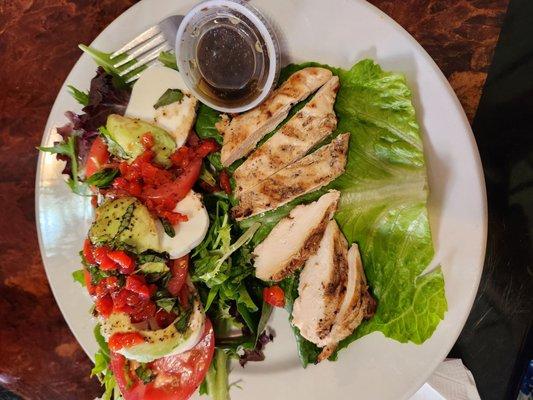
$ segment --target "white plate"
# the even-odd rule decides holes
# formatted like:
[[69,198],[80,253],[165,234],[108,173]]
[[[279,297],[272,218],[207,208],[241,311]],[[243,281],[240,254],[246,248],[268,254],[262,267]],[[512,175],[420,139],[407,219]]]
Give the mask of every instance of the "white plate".
[[[436,260],[443,265],[449,309],[433,336],[422,345],[401,344],[376,333],[366,336],[341,353],[339,362],[326,362],[303,370],[299,365],[293,340],[284,310],[276,312],[272,321],[277,334],[274,344],[269,345],[265,362],[249,364],[244,370],[236,365],[230,377],[231,381],[241,380],[242,390],[232,389],[232,399],[350,399],[395,400],[407,398],[419,388],[449,351],[464,325],[476,293],[484,260],[487,221],[485,188],[479,156],[469,124],[457,98],[443,75],[428,55],[414,39],[386,15],[364,1],[334,0],[266,0],[252,2],[270,17],[280,34],[284,61],[317,61],[348,68],[356,61],[365,57],[372,57],[385,69],[405,73],[412,89],[419,122],[422,126],[429,171],[431,225],[436,248]],[[61,165],[49,154],[39,157],[36,186],[37,222],[42,255],[47,275],[58,304],[72,331],[84,349],[91,357],[97,348],[92,334],[93,322],[88,313],[91,303],[89,298],[71,278],[71,272],[79,267],[78,253],[92,216],[89,200],[70,194],[60,174]],[[144,0],[125,12],[101,33],[92,45],[101,50],[111,51],[168,15],[185,12],[196,3],[192,0]],[[44,133],[43,144],[51,145],[53,128],[66,122],[63,113],[67,110],[79,111],[79,106],[70,98],[64,84],[55,102]],[[95,70],[94,62],[85,55],[77,62],[65,82],[86,90]]]

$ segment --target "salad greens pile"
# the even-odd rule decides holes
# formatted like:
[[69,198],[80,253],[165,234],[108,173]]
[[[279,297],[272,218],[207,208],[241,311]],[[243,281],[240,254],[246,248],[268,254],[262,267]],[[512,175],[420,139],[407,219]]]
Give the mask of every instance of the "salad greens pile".
[[[243,365],[246,361],[263,359],[262,348],[273,337],[266,332],[266,325],[272,308],[262,301],[263,283],[254,277],[251,256],[253,248],[262,241],[279,220],[285,216],[297,205],[315,200],[330,188],[341,190],[340,205],[335,217],[348,241],[359,243],[369,286],[379,306],[373,318],[362,323],[354,333],[339,344],[338,351],[358,338],[375,331],[401,342],[421,343],[430,337],[447,309],[443,276],[440,268],[424,273],[434,254],[427,212],[427,177],[420,130],[416,120],[411,93],[403,76],[384,71],[372,60],[362,60],[348,70],[321,65],[340,77],[340,88],[334,108],[339,121],[334,135],[350,131],[351,135],[346,172],[325,188],[301,197],[277,209],[238,223],[232,222],[229,212],[236,200],[221,191],[203,196],[211,220],[207,237],[191,254],[191,278],[197,287],[216,332],[217,346],[214,360],[200,390],[218,400],[229,399],[229,359],[237,357]],[[120,90],[128,87],[109,61],[110,55],[82,46],[113,79],[119,95],[107,97],[110,101],[95,107],[114,107],[124,104]],[[220,114],[201,103],[198,110],[195,129],[200,138],[212,138],[222,144],[222,138],[215,127]],[[294,326],[294,332],[303,367],[316,362],[320,349],[304,339]],[[204,165],[200,179],[211,186],[222,169],[219,153],[210,155]],[[103,382],[108,384],[104,398],[109,399],[113,390],[113,380],[106,374],[105,341],[97,358],[94,373],[100,375]],[[298,273],[280,283],[285,292],[286,308],[289,313],[297,296],[298,278]],[[76,154],[73,142],[67,142],[54,150],[70,157],[75,177]],[[71,87],[71,94],[87,108],[91,106],[91,95]],[[316,64],[287,65],[281,72],[281,82],[299,69]],[[173,53],[162,53],[160,59],[166,66],[177,69]],[[290,112],[289,118],[302,107],[302,102]],[[229,168],[230,173],[237,167],[238,162]],[[331,356],[332,361],[338,357],[337,352]]]

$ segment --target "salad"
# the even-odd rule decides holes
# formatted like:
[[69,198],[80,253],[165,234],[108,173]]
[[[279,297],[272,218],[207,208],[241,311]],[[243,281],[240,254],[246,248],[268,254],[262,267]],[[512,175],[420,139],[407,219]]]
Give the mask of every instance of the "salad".
[[39,148],[65,162],[63,171],[74,194],[91,197],[95,218],[80,251],[80,266],[72,275],[94,300],[95,337],[100,347],[92,373],[104,385],[103,399],[187,399],[198,390],[216,400],[230,399],[230,362],[237,359],[241,366],[265,360],[264,347],[275,345],[275,333],[267,324],[274,308],[285,308],[302,366],[337,360],[340,351],[355,340],[376,330],[400,342],[422,343],[431,336],[447,309],[441,268],[422,274],[434,255],[426,207],[428,190],[422,144],[409,89],[402,75],[386,72],[371,60],[360,61],[349,70],[311,63],[287,66],[282,70],[278,86],[260,106],[238,115],[224,115],[199,102],[184,84],[171,53],[161,52],[158,65],[143,70],[136,82],[127,85],[127,77],[120,77],[108,54],[80,45],[99,65],[87,93],[69,85],[72,96],[83,106],[81,113],[67,112],[70,123],[56,129],[60,139],[51,146]]

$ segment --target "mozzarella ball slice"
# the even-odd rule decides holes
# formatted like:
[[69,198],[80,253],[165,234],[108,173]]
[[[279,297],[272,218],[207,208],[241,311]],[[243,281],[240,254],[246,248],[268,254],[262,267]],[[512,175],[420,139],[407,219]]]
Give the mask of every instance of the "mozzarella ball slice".
[[[177,147],[183,146],[195,122],[196,112],[198,101],[190,92],[187,88],[179,72],[171,68],[160,66],[152,66],[143,72],[133,87],[129,103],[126,110],[125,115],[132,118],[137,118],[153,124],[165,130],[174,137]],[[157,108],[153,107],[168,89],[177,89],[181,90],[183,94],[183,98],[179,101]]]
[[160,222],[157,222],[160,240],[160,247],[161,251],[167,251],[171,259],[175,259],[184,256],[201,243],[207,233],[209,226],[209,217],[207,211],[202,203],[201,196],[191,190],[184,199],[177,204],[174,211],[187,216],[189,221],[179,223],[174,226],[175,236],[171,237],[166,234]]

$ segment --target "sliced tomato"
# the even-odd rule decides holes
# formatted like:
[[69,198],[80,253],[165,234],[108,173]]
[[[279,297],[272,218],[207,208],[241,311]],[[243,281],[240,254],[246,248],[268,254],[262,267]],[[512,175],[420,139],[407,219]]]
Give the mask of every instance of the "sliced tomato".
[[153,381],[145,385],[128,366],[127,360],[121,355],[117,353],[111,353],[111,367],[119,388],[125,400],[188,400],[203,380],[210,366],[214,352],[215,339],[211,323],[207,318],[202,337],[195,347],[188,351],[177,355],[162,358],[151,363],[150,367],[154,373],[163,375],[160,383],[157,387]]
[[186,255],[178,259],[170,261],[172,263],[170,268],[171,272],[171,277],[167,284],[167,289],[173,297],[177,297],[182,287],[186,280],[189,266],[189,255]]
[[85,167],[86,171],[86,177],[89,177],[100,170],[103,165],[108,163],[110,155],[108,151],[107,146],[101,137],[97,137],[92,144],[89,152]]
[[190,162],[186,169],[174,180],[156,187],[147,187],[143,190],[142,197],[145,201],[157,204],[164,200],[169,199],[174,204],[183,199],[192,188],[197,180],[200,174],[202,163],[202,158],[196,158]]
[[263,298],[265,302],[275,307],[285,307],[285,295],[283,289],[277,285],[266,288],[264,288],[263,293]]

